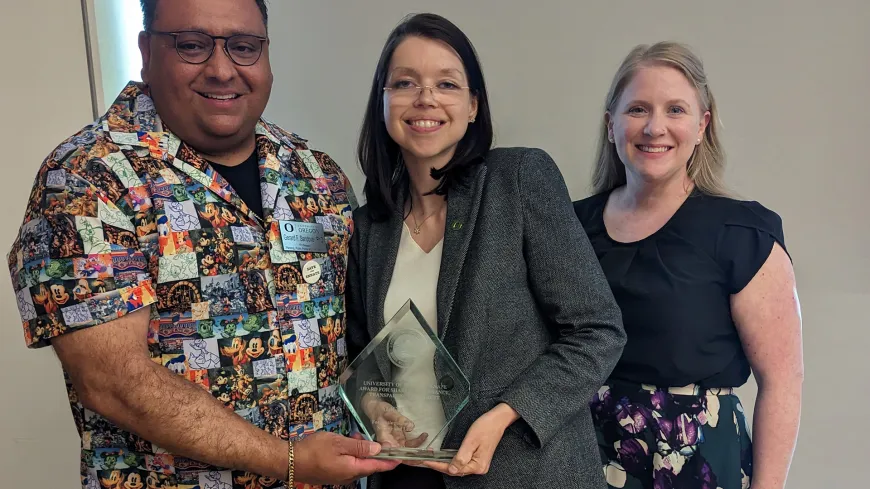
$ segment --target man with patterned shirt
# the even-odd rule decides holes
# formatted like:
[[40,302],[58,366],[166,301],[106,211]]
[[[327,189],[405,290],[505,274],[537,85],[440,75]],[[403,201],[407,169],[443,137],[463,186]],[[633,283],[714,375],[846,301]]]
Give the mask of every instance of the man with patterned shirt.
[[[349,484],[363,475],[393,468],[396,463],[365,458],[379,451],[379,445],[346,437],[349,422],[336,391],[337,377],[347,363],[343,332],[345,274],[353,194],[345,175],[327,155],[310,149],[304,140],[261,119],[272,85],[266,25],[267,13],[263,0],[142,0],[146,31],[140,34],[144,84],[131,83],[123,90],[106,115],[57,147],[41,166],[18,237],[7,258],[29,347],[53,346],[63,365],[73,414],[81,437],[81,474],[83,488],[110,487],[187,488],[286,487],[291,439],[298,485]],[[299,239],[304,230],[314,240]]]

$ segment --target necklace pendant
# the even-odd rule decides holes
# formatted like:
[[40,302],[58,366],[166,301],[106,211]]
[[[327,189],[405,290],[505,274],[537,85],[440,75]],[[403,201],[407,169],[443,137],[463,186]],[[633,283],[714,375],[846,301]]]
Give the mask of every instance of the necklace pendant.
[[415,227],[415,229],[413,231],[415,235],[419,235],[420,233],[421,232],[419,227]]

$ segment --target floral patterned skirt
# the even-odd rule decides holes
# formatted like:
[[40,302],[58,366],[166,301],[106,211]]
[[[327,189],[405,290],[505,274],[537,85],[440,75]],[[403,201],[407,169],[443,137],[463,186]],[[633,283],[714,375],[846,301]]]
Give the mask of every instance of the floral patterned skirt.
[[675,388],[665,388],[613,381],[600,389],[590,404],[606,479],[610,488],[639,489],[749,489],[752,472],[752,448],[743,408],[732,389],[702,389],[694,385]]

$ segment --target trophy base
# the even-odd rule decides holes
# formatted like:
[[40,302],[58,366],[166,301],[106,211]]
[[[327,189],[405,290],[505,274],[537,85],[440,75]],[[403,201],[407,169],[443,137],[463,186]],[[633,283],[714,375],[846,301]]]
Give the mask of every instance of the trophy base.
[[383,447],[380,453],[371,458],[398,460],[432,461],[445,462],[450,462],[459,450],[440,449],[442,450],[421,449],[390,447]]

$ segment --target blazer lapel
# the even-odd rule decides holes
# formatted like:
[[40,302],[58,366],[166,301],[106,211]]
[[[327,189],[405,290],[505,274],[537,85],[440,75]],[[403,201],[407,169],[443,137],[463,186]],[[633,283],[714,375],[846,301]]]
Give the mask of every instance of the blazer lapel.
[[476,173],[465,182],[454,185],[448,193],[447,215],[441,262],[437,290],[438,333],[440,338],[444,340],[448,327],[456,290],[470,242],[474,231],[487,171],[485,164],[480,164],[476,170]]
[[384,309],[385,303],[396,261],[402,233],[403,219],[401,214],[395,213],[388,221],[376,222],[371,224],[369,242],[375,245],[368,248],[367,262],[371,272],[367,274],[366,288],[369,292],[369,302],[367,306],[370,312],[368,324],[369,332],[373,338],[382,329],[385,323]]
[[[370,241],[373,245],[369,247],[367,256],[361,258],[367,262],[370,271],[366,275],[365,291],[367,314],[367,327],[370,337],[374,338],[385,325],[384,305],[394,269],[402,233],[403,219],[401,214],[394,214],[389,220],[381,222],[372,222],[370,229]],[[376,354],[376,358],[381,374],[385,380],[391,379],[391,364],[389,359],[382,354]]]
[[[447,216],[441,262],[436,294],[437,302],[438,323],[436,332],[442,341],[447,330],[457,285],[475,226],[487,170],[485,165],[479,165],[475,174],[463,183],[458,183],[448,192]],[[366,278],[368,318],[369,333],[373,336],[379,332],[385,323],[384,307],[396,261],[404,223],[403,216],[399,213],[395,213],[387,221],[371,223],[369,243],[377,244],[368,248],[367,263],[370,271]],[[397,202],[404,202],[405,195],[398,195]]]

